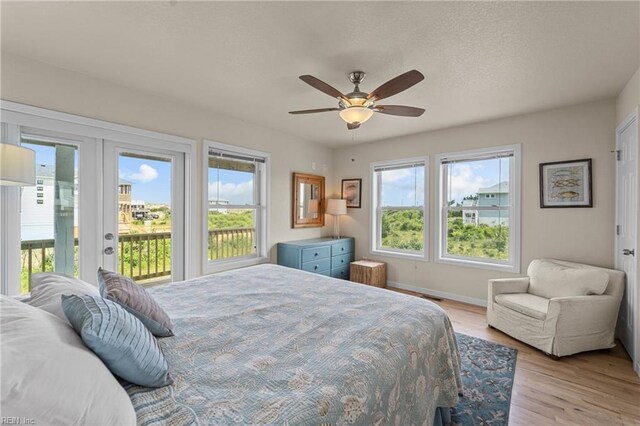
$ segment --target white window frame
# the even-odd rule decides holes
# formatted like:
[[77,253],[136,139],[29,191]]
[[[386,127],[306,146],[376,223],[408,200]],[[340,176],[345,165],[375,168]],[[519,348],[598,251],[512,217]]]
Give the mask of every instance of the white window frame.
[[[437,197],[438,218],[436,225],[436,263],[448,264],[508,272],[520,273],[521,243],[521,144],[502,146],[481,149],[439,154],[435,156]],[[502,261],[446,254],[447,225],[447,208],[448,202],[446,198],[447,188],[446,168],[441,166],[444,160],[461,160],[478,158],[508,152],[513,152],[513,158],[512,166],[509,173],[509,246],[510,260]],[[469,210],[479,210],[477,206],[471,206]],[[483,210],[491,210],[491,208],[483,208]]]
[[[270,204],[271,158],[270,153],[208,140],[203,140],[203,191],[202,222],[203,230],[202,239],[203,269],[205,274],[212,273],[269,262],[269,256],[268,252],[270,232],[269,226]],[[208,182],[209,156],[210,150],[219,150],[244,156],[265,158],[264,167],[259,167],[255,184],[257,189],[257,195],[254,190],[256,213],[256,235],[257,239],[256,254],[232,258],[212,260],[208,259],[208,213],[209,205]],[[221,205],[222,208],[241,208],[244,206]]]
[[[429,156],[421,156],[401,159],[373,162],[370,164],[371,190],[371,214],[370,239],[369,244],[370,250],[370,254],[374,255],[424,261],[429,261],[429,196]],[[424,193],[423,218],[424,222],[423,227],[423,251],[421,252],[407,250],[384,248],[380,246],[380,232],[382,207],[377,204],[380,198],[381,185],[379,181],[379,175],[376,175],[376,169],[382,167],[395,167],[405,165],[415,164],[418,163],[424,163]],[[415,207],[406,207],[408,208],[415,209]]]

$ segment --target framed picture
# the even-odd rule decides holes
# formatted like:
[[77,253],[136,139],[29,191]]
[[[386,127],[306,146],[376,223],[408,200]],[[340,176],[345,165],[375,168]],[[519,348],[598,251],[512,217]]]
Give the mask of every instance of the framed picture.
[[580,160],[545,163],[541,163],[539,167],[540,177],[540,208],[589,207],[593,207],[592,190],[592,159],[582,159]]
[[342,179],[342,193],[341,198],[347,200],[347,208],[361,208],[361,198],[362,192],[361,185],[362,179]]

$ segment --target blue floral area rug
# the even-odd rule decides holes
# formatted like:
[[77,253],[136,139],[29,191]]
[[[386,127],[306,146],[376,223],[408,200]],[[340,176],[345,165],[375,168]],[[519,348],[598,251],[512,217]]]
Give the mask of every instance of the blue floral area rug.
[[452,425],[507,425],[516,363],[517,350],[506,346],[462,334],[456,333],[461,359],[461,372],[464,389],[463,394],[458,405],[451,410]]

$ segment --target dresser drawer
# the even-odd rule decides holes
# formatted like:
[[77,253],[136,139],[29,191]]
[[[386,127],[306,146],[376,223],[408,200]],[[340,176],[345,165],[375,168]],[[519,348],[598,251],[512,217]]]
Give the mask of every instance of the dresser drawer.
[[325,258],[327,258],[331,255],[331,251],[330,246],[322,246],[318,247],[308,248],[302,250],[302,263],[308,262]]
[[331,269],[330,258],[326,258],[324,259],[320,259],[316,261],[307,262],[302,264],[302,270],[313,272],[318,272]]
[[350,278],[349,277],[349,264],[345,265],[347,266],[335,268],[331,270],[331,276],[335,278],[346,279]]
[[332,244],[331,249],[331,255],[334,256],[353,252],[353,240],[344,240]]
[[352,259],[352,253],[348,253],[346,254],[333,256],[332,259],[331,265],[332,269],[349,265]]

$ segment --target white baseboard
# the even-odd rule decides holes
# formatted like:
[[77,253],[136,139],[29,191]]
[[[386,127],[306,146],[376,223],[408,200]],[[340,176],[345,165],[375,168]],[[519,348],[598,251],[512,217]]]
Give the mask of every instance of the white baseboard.
[[460,295],[453,293],[438,291],[401,283],[398,282],[388,281],[386,286],[415,292],[429,296],[457,301],[478,306],[487,307],[487,301],[483,299],[474,298]]

